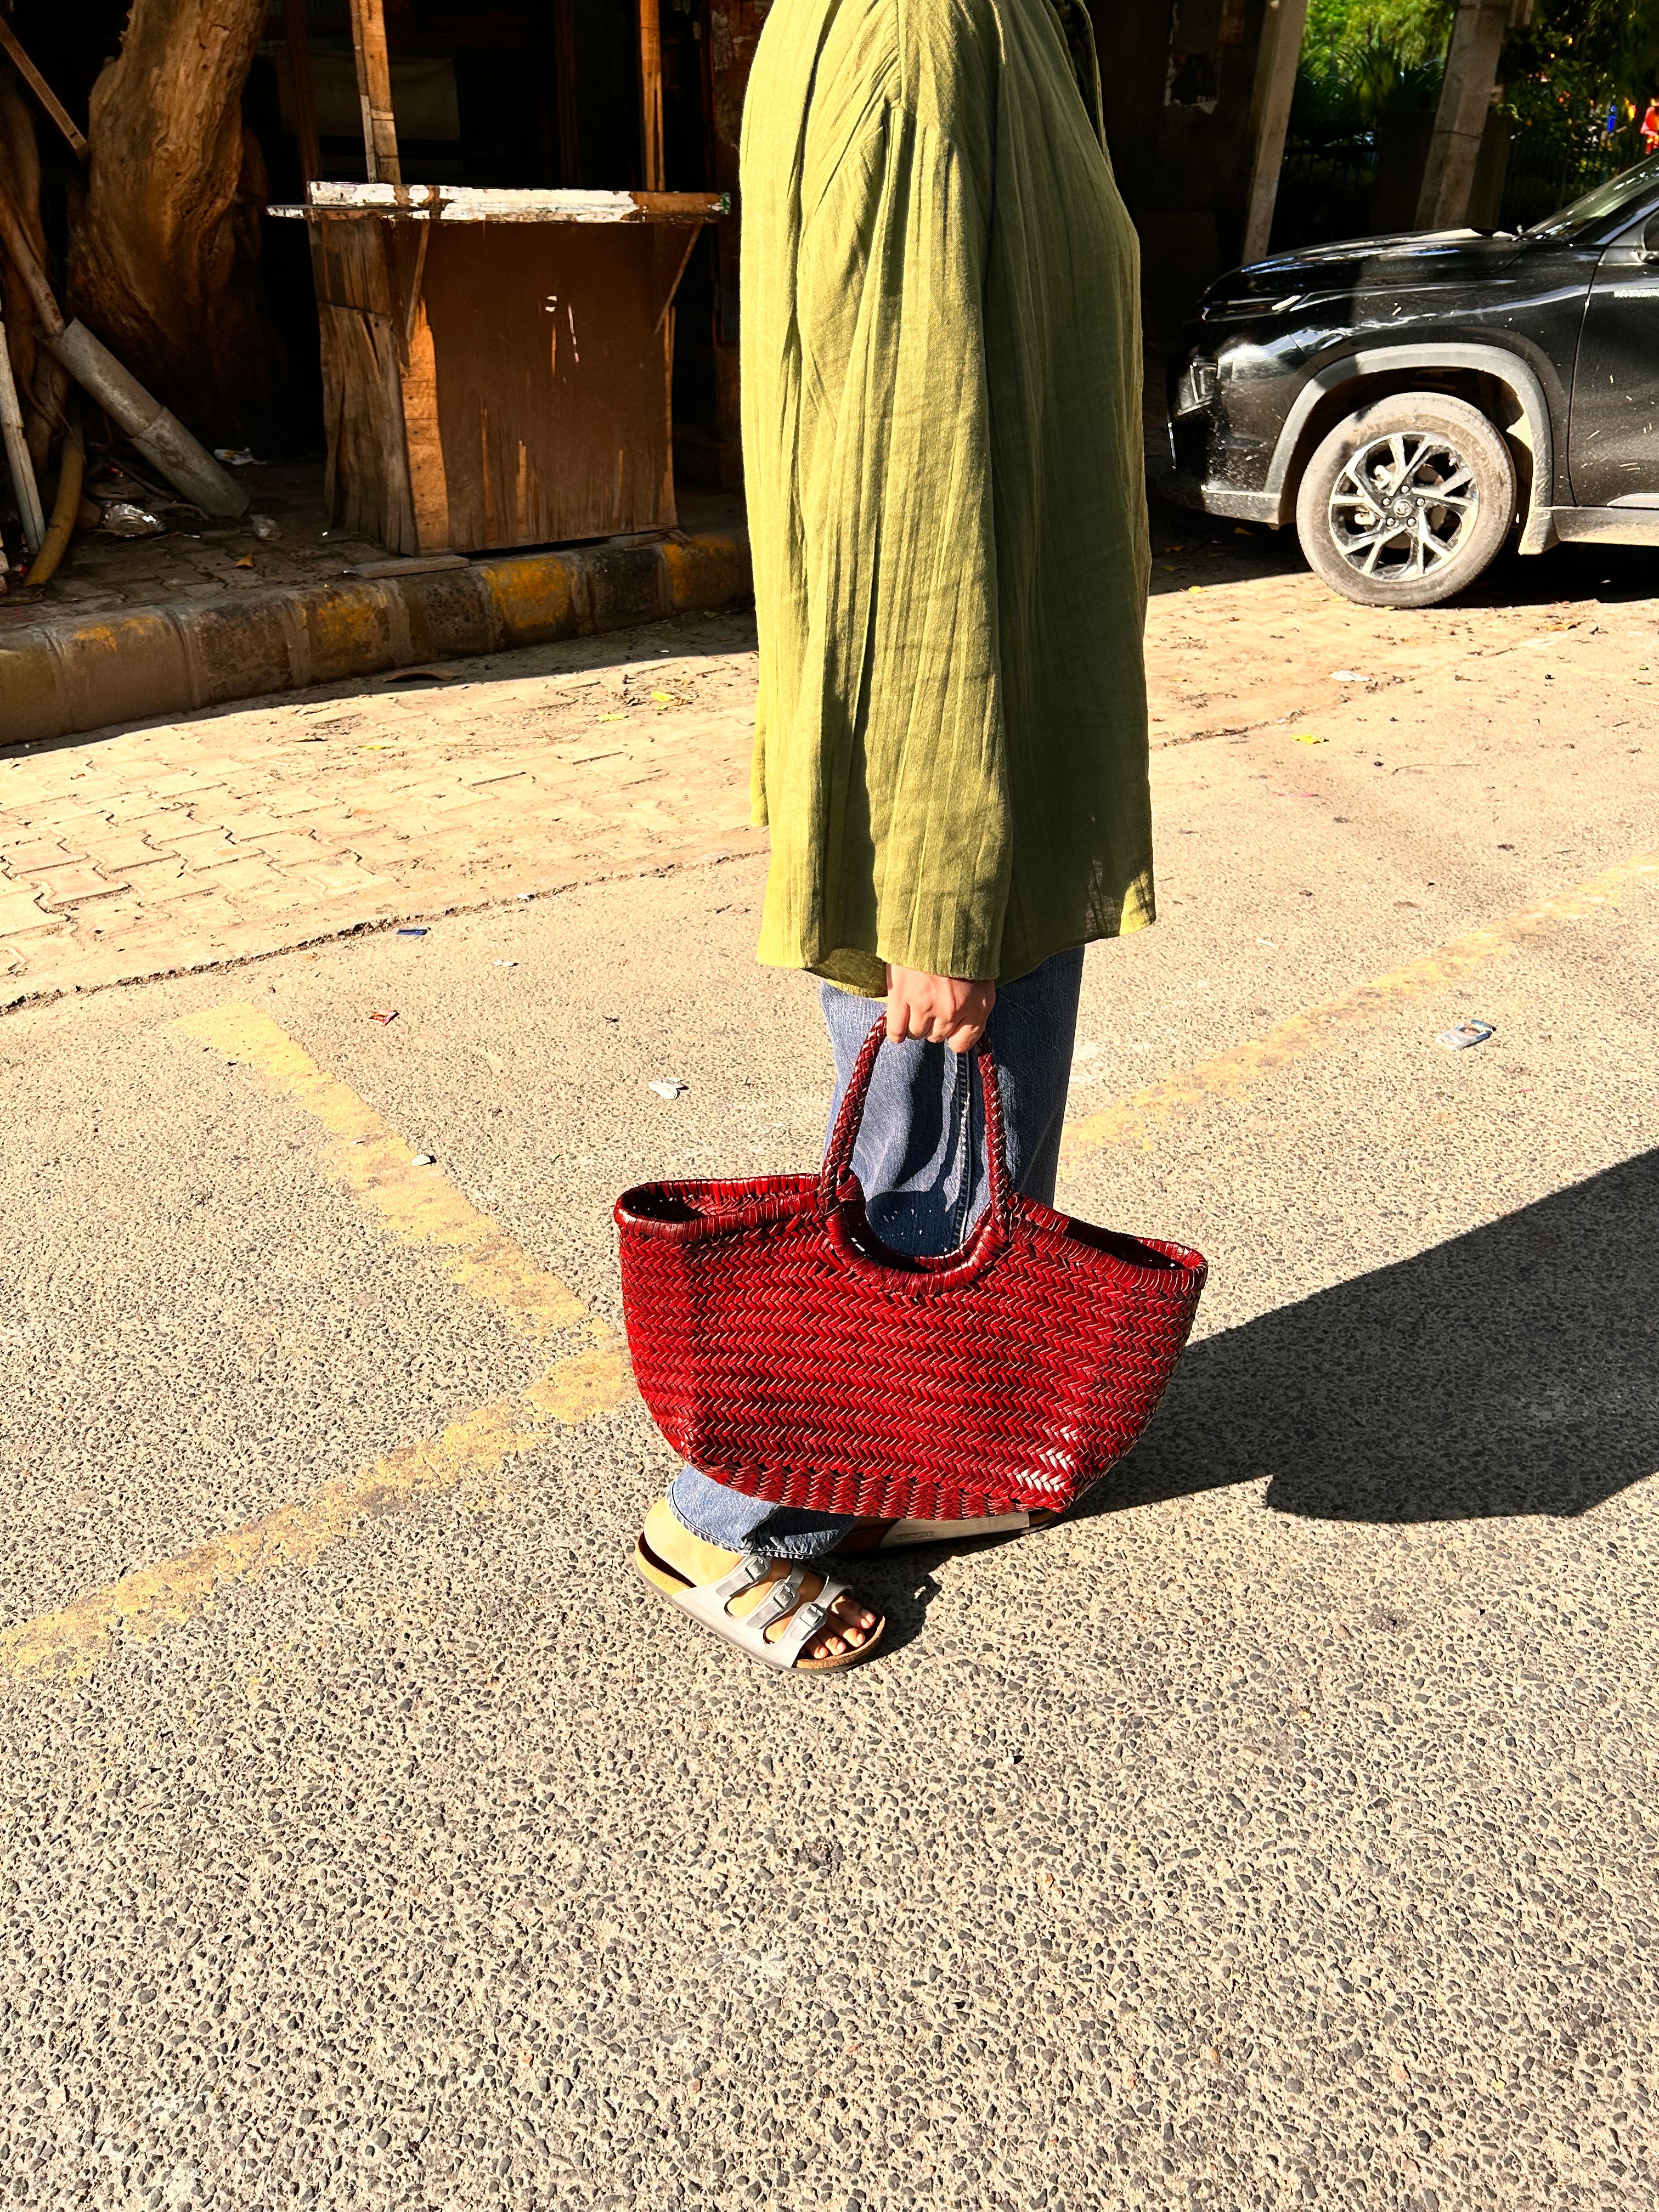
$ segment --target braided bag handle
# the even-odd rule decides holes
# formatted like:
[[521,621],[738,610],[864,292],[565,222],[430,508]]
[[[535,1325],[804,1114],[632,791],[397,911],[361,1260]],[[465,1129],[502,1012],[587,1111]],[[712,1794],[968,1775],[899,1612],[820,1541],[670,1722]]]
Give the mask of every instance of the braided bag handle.
[[[842,1186],[848,1179],[878,1053],[887,1034],[887,1018],[884,1012],[876,1019],[860,1051],[824,1156],[818,1187],[819,1211],[826,1218],[839,1200]],[[972,1049],[979,1067],[985,1113],[990,1211],[1006,1237],[1012,1208],[1012,1191],[1007,1161],[1002,1099],[994,1055],[982,1042]]]

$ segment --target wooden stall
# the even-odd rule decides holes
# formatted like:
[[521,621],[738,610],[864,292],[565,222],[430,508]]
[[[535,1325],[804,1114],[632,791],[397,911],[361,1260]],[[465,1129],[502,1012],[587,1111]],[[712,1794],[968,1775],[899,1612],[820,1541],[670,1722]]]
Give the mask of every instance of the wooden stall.
[[[305,204],[270,210],[308,223],[320,323],[330,508],[346,530],[400,554],[464,553],[639,532],[674,524],[671,394],[674,294],[700,228],[730,210],[723,194],[496,189],[404,183],[398,159],[380,0],[351,0],[368,182],[308,182]],[[640,0],[641,125],[647,185],[661,182],[661,98],[655,0]]]

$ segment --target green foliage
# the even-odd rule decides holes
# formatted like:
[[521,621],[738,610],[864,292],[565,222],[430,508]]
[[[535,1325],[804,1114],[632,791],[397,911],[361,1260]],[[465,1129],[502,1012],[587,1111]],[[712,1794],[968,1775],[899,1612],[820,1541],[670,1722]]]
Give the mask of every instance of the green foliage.
[[1510,81],[1545,81],[1588,98],[1635,95],[1651,89],[1659,67],[1659,0],[1539,0],[1529,27],[1510,34],[1504,51],[1504,72]]
[[[1509,36],[1503,54],[1504,107],[1515,121],[1516,151],[1549,145],[1565,156],[1614,169],[1639,158],[1643,149],[1636,124],[1659,83],[1659,0],[1539,0],[1530,26]],[[1605,122],[1610,105],[1617,106],[1619,128],[1609,143]]]
[[1316,48],[1340,50],[1378,44],[1395,54],[1403,68],[1441,62],[1446,46],[1454,10],[1453,0],[1311,0],[1304,43],[1304,55]]
[[1370,131],[1381,115],[1396,109],[1431,107],[1437,99],[1454,0],[1312,0],[1298,69],[1291,127],[1299,136]]

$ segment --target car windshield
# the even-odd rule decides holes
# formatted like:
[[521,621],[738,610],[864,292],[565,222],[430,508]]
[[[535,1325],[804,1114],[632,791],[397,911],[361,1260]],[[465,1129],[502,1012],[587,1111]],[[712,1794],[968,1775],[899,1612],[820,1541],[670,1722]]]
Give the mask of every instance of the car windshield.
[[1530,227],[1522,235],[1532,237],[1566,237],[1620,212],[1650,190],[1659,188],[1659,154],[1656,154],[1598,185],[1547,220]]

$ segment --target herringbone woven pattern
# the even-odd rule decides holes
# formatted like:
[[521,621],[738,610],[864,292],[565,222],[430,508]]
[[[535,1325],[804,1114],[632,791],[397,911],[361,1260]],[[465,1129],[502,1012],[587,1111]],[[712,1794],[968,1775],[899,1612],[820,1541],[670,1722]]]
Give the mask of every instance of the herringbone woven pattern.
[[1011,1191],[998,1085],[990,1055],[981,1053],[991,1202],[967,1245],[939,1260],[914,1260],[891,1253],[872,1236],[850,1162],[884,1019],[864,1045],[820,1175],[648,1184],[626,1192],[616,1205],[629,1341],[641,1393],[666,1438],[689,1462],[738,1489],[775,1503],[837,1514],[943,1519],[1066,1505],[1129,1448],[1158,1404],[1186,1342],[1206,1272],[1200,1255],[1172,1243],[1137,1241],[1077,1222]]

